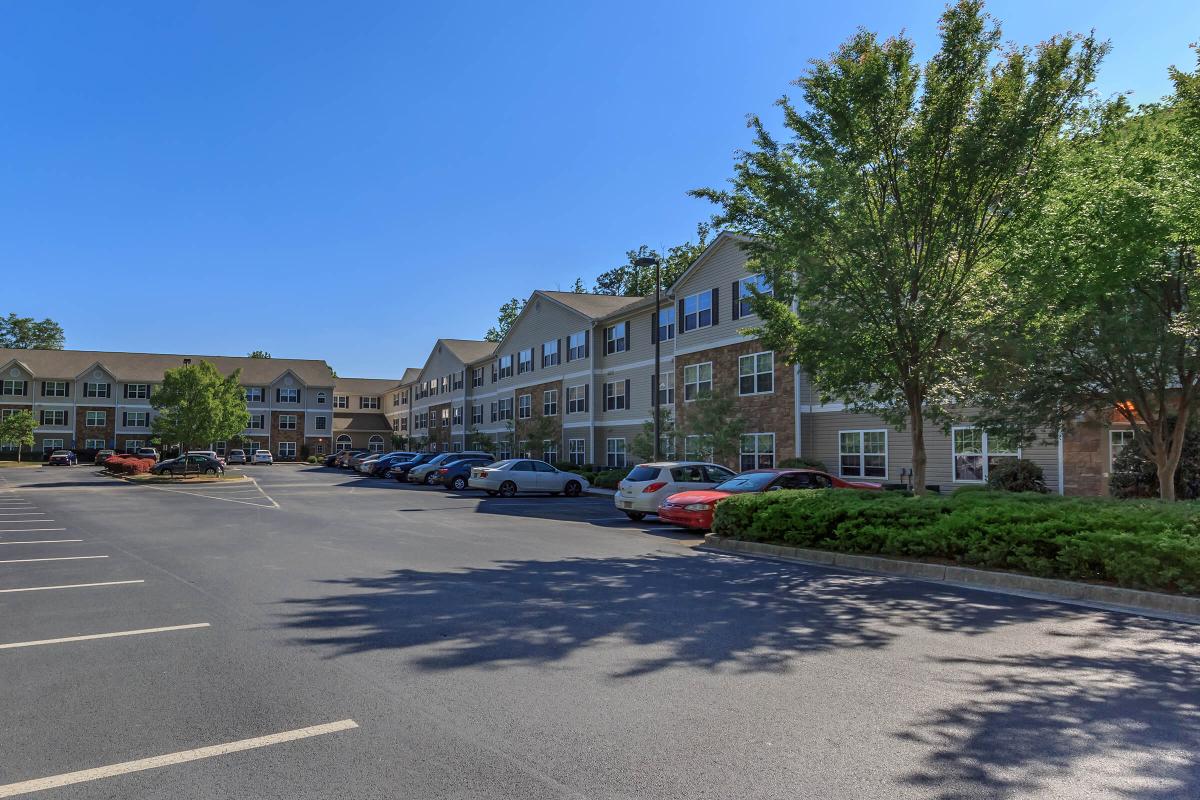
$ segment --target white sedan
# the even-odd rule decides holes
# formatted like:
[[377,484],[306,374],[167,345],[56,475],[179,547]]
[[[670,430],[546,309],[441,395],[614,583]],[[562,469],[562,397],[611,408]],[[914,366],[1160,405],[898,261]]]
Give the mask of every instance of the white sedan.
[[640,521],[648,514],[656,514],[660,503],[672,494],[694,490],[709,489],[734,476],[734,472],[724,467],[710,463],[685,461],[681,462],[658,462],[638,465],[619,483],[614,499],[615,507],[635,521]]
[[269,450],[260,449],[255,451],[252,457],[252,464],[262,464],[273,465],[273,456]]
[[562,494],[573,497],[581,494],[589,485],[585,479],[574,473],[561,471],[544,461],[528,459],[507,459],[487,465],[472,468],[468,483],[469,487],[486,491],[488,495],[510,497],[520,492],[543,492],[555,495]]

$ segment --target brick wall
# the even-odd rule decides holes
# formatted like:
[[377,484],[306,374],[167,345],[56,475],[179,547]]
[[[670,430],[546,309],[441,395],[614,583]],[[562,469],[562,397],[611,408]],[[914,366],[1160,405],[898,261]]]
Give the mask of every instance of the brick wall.
[[[300,451],[304,441],[305,414],[300,411],[271,411],[270,446],[275,457],[279,457],[280,450],[279,445],[285,442],[295,443],[296,458],[300,458]],[[279,420],[282,415],[294,415],[296,419],[296,428],[292,430],[282,430],[279,426]]]
[[451,402],[429,406],[429,418],[428,437],[431,447],[435,447],[436,451],[443,452],[451,449],[451,429],[449,425],[443,428],[441,414],[444,409],[448,415],[452,414]]
[[[531,439],[530,431],[541,424],[542,419],[549,419],[553,424],[551,436],[545,438],[553,439],[558,445],[557,455],[554,460],[565,460],[565,444],[562,425],[565,397],[561,379],[540,384],[517,391],[516,396],[531,394],[531,418],[522,420],[515,417],[519,413],[518,400],[514,398],[514,418],[515,432],[514,453],[518,448],[518,442],[529,439],[529,448],[533,458],[545,458],[543,447],[544,437],[540,436],[535,440]],[[550,417],[544,417],[544,392],[554,390],[558,391],[557,414]]]
[[[77,448],[84,448],[87,439],[105,439],[105,447],[112,447],[115,437],[115,425],[117,410],[112,407],[90,407],[81,405],[76,407],[74,424],[75,430],[76,444]],[[98,427],[90,427],[86,425],[88,411],[94,411],[105,412],[105,425]]]
[[1089,420],[1077,426],[1068,434],[1063,437],[1063,494],[1072,495],[1103,496],[1108,494],[1108,470],[1109,466],[1108,427],[1098,420]]

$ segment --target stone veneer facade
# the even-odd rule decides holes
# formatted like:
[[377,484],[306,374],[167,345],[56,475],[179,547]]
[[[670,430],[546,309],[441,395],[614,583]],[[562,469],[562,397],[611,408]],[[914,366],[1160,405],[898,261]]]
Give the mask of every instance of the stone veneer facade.
[[[536,458],[544,458],[543,439],[535,441],[529,440],[529,430],[543,419],[550,419],[554,426],[551,438],[557,445],[557,456],[551,460],[559,461],[563,460],[564,440],[562,422],[564,411],[564,392],[561,378],[518,390],[514,399],[514,416],[519,413],[519,396],[526,394],[531,394],[531,417],[527,419],[514,418],[514,452],[519,451],[519,442],[528,440],[531,455]],[[544,392],[552,390],[558,392],[557,412],[554,416],[544,417]]]

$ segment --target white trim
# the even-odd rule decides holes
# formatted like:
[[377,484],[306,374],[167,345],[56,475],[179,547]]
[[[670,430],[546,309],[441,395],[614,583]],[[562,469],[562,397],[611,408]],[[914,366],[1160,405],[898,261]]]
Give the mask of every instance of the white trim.
[[[739,397],[750,397],[766,395],[775,393],[775,353],[772,349],[744,354],[738,356],[738,371],[737,376]],[[757,358],[762,355],[770,355],[771,359],[770,373],[772,389],[765,391],[758,390],[758,376],[765,373],[758,372]],[[741,381],[742,377],[741,368],[742,361],[747,358],[754,359],[752,377],[753,375],[756,392],[741,392]]]
[[[699,346],[684,347],[675,346],[674,353],[675,357],[704,351],[758,340],[760,337],[752,336],[740,336],[728,337],[710,342]],[[678,332],[677,337],[676,341],[678,341]]]
[[[975,484],[982,484],[988,481],[988,461],[991,455],[989,444],[989,434],[977,426],[967,425],[952,426],[949,435],[951,448],[950,476],[952,483]],[[954,434],[960,430],[979,430],[981,434],[981,461],[982,479],[957,479],[956,460],[957,455]],[[1022,457],[1022,448],[1018,447],[1015,452],[1015,457],[1019,459]],[[1002,453],[1003,456],[1009,453]]]
[[[837,430],[838,458],[837,475],[847,479],[870,480],[887,480],[890,474],[890,446],[887,428],[865,428],[863,429],[841,429]],[[884,471],[882,476],[876,475],[867,475],[865,462],[867,454],[865,447],[865,437],[866,433],[883,433],[884,437]],[[857,454],[860,460],[860,473],[856,475],[850,475],[843,472],[842,457],[844,453],[841,448],[841,438],[843,434],[858,434],[859,450]],[[878,455],[876,452],[870,455]]]
[[603,428],[607,428],[612,427],[628,425],[642,425],[652,420],[652,416],[644,416],[635,418],[599,419],[596,424]]
[[[641,369],[648,367],[653,367],[655,360],[651,358],[640,361],[606,367],[595,371],[598,377],[604,377],[614,373],[628,370]],[[663,354],[660,358],[660,363],[672,362],[675,358],[671,355]]]

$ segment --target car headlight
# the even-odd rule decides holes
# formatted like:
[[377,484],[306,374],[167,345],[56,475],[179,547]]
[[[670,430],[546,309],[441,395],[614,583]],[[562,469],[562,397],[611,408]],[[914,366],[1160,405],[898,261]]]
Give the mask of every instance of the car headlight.
[[707,511],[712,509],[712,504],[708,503],[694,503],[684,506],[685,510],[692,511]]

